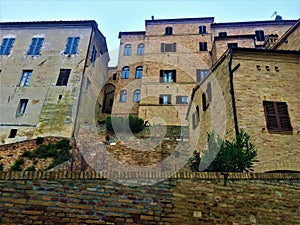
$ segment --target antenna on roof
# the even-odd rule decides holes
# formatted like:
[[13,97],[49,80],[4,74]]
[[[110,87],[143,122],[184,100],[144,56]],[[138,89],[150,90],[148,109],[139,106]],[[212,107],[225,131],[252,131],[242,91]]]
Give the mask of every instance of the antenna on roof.
[[154,20],[154,16],[152,14],[151,19]]
[[277,17],[277,11],[274,11],[273,16],[272,14],[271,19],[275,14]]

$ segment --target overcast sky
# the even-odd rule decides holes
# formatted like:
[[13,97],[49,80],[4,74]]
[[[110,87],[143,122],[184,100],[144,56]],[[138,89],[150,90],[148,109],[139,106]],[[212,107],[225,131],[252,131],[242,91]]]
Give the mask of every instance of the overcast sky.
[[116,64],[115,57],[119,43],[118,34],[119,31],[141,31],[145,30],[145,19],[151,19],[152,14],[157,19],[183,18],[204,17],[215,17],[215,22],[257,21],[258,20],[273,20],[275,17],[270,18],[275,11],[285,19],[298,19],[300,16],[300,0],[201,0],[188,0],[174,1],[168,0],[164,1],[154,0],[110,0],[106,1],[102,0],[0,0],[0,18],[1,22],[27,21],[80,20],[94,20],[98,23],[100,31],[106,36],[109,52],[110,50],[113,59],[110,65]]

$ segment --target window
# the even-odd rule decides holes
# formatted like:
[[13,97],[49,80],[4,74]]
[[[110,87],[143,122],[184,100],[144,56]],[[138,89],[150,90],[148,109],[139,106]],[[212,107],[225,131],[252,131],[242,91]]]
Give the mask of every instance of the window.
[[196,121],[196,126],[197,126],[200,120],[200,112],[198,104],[196,107],[195,119]]
[[263,101],[263,103],[265,115],[267,127],[269,131],[292,131],[292,128],[288,112],[288,107],[286,103],[286,102]]
[[117,76],[117,73],[113,73],[112,80],[116,80]]
[[17,129],[12,129],[11,128],[10,133],[8,138],[15,138],[17,133]]
[[42,46],[44,39],[45,38],[32,38],[32,42],[27,53],[29,55],[38,55],[40,54],[40,50]]
[[199,51],[207,51],[207,42],[200,42],[199,45]]
[[141,79],[142,78],[143,68],[142,66],[138,66],[136,69],[135,78],[137,79]]
[[4,38],[2,41],[1,47],[0,50],[0,55],[9,55],[12,47],[15,40],[15,38]]
[[69,69],[61,69],[60,72],[56,85],[57,86],[67,86],[68,81],[71,70]]
[[32,70],[23,70],[19,86],[28,86],[32,73]]
[[169,94],[165,95],[160,95],[159,100],[159,104],[171,104],[171,95]]
[[197,82],[200,82],[205,76],[208,72],[210,70],[196,69],[196,78]]
[[220,37],[227,37],[227,32],[219,32],[218,35]]
[[171,83],[176,82],[176,70],[160,70],[160,82],[163,83]]
[[95,60],[96,62],[97,52],[96,48],[93,44],[93,46],[91,58],[91,63],[94,65]]
[[188,96],[176,96],[176,104],[188,104]]
[[199,34],[206,34],[206,26],[199,26]]
[[197,128],[196,127],[196,124],[195,113],[193,113],[192,116],[192,121],[193,129]]
[[137,88],[134,92],[133,98],[133,102],[140,102],[140,97],[141,91],[138,89]]
[[206,89],[208,101],[209,104],[212,100],[212,92],[211,85],[210,81],[207,85],[207,91]]
[[124,67],[122,71],[122,79],[128,79],[129,78],[130,68],[128,67]]
[[87,80],[85,90],[85,94],[88,95],[91,84],[90,80],[88,78]]
[[161,52],[176,52],[176,43],[171,44],[161,43]]
[[73,54],[77,54],[78,48],[79,39],[81,38],[78,37],[68,37],[66,41],[66,44],[64,54],[70,55]]
[[137,54],[140,55],[144,55],[144,44],[139,44],[137,50]]
[[125,90],[121,90],[120,93],[120,97],[119,102],[126,102],[127,98],[127,91]]
[[264,41],[265,39],[264,35],[264,31],[262,30],[256,30],[255,33],[256,37],[256,41]]
[[238,47],[238,43],[229,43],[227,44],[228,48],[237,48]]
[[126,44],[124,48],[124,56],[130,56],[131,54],[131,44]]
[[17,110],[16,114],[19,115],[23,115],[25,113],[28,102],[28,99],[20,99],[20,100]]
[[165,30],[165,35],[172,35],[173,33],[173,28],[171,27],[166,27]]
[[206,110],[208,107],[207,97],[205,93],[202,93],[202,107],[203,111],[207,111]]

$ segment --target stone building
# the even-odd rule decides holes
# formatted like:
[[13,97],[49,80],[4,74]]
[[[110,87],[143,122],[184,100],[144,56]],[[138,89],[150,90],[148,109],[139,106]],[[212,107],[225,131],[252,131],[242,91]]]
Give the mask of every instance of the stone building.
[[160,19],[145,20],[145,31],[119,32],[120,45],[118,65],[111,73],[112,77],[106,84],[109,90],[114,89],[114,100],[110,97],[110,107],[113,115],[124,115],[133,114],[153,123],[159,123],[168,125],[187,126],[185,118],[192,92],[194,86],[202,80],[210,69],[229,47],[265,48],[271,39],[276,40],[284,34],[297,21],[291,20],[261,21],[226,23],[214,23],[214,17],[204,18]]
[[105,82],[109,57],[105,38],[99,30],[95,21],[55,21],[53,22],[13,22],[0,24],[1,49],[0,54],[0,84],[1,88],[0,101],[0,144],[19,141],[40,136],[51,136],[72,137],[82,123],[94,124],[96,110],[90,110],[89,106],[96,104],[100,89]]
[[257,148],[259,162],[254,166],[255,172],[280,171],[300,171],[300,163],[299,159],[300,151],[300,120],[299,107],[300,80],[299,51],[300,47],[299,28],[299,20],[284,34],[278,34],[278,40],[269,42],[267,38],[263,46],[268,44],[269,48],[231,48],[221,55],[202,81],[193,89],[192,98],[187,115],[187,119],[190,125],[191,140],[197,143],[197,150],[201,152],[208,147],[207,133],[215,130],[222,138],[233,139],[241,128],[250,134],[251,140]]

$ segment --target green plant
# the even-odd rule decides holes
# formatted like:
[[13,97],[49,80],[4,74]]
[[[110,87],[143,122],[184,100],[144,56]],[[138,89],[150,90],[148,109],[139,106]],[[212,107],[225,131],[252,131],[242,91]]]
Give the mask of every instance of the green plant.
[[0,171],[3,171],[4,167],[3,169],[3,164],[1,162],[0,167]]
[[208,143],[208,147],[203,153],[204,156],[201,159],[195,152],[192,157],[189,161],[190,167],[192,171],[203,171],[223,172],[225,178],[224,183],[226,186],[226,181],[228,176],[228,172],[247,172],[253,170],[253,166],[255,162],[258,162],[257,158],[257,151],[254,145],[250,141],[250,135],[243,130],[241,130],[237,136],[235,140],[231,141],[226,140],[224,141],[217,135],[213,132],[207,135],[209,139]]
[[136,133],[142,131],[144,128],[144,120],[135,116],[129,115],[129,117],[128,118],[120,117],[107,117],[105,122],[107,131],[114,132],[122,131],[129,132],[128,128],[128,124],[130,129],[133,133]]
[[33,163],[35,166],[38,162],[39,161],[35,159],[33,162]]
[[36,154],[30,151],[26,150],[22,155],[22,157],[26,157],[30,159],[32,159],[36,157]]
[[24,171],[36,171],[35,167],[33,166],[31,166],[25,169],[27,170]]
[[43,143],[44,142],[44,138],[42,137],[37,137],[36,142],[37,145],[39,145]]
[[144,128],[144,120],[135,116],[129,115],[129,126],[131,130],[133,133],[137,133],[143,130]]
[[22,169],[21,170],[21,165],[25,164],[24,163],[24,159],[22,158],[18,159],[17,159],[14,164],[10,169],[10,171],[21,171]]

